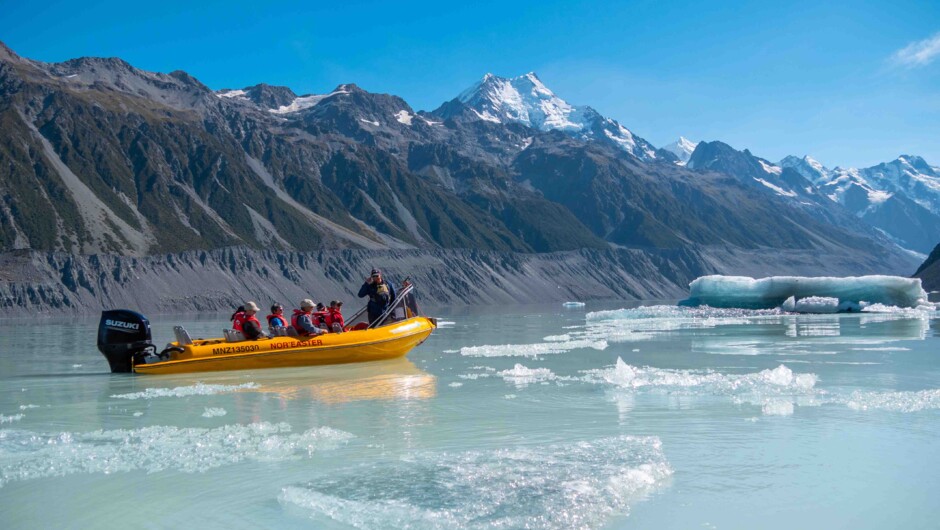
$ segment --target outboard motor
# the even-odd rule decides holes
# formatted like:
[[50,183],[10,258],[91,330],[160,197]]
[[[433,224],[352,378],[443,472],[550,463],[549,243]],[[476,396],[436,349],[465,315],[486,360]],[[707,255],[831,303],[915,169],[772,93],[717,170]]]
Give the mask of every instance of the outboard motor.
[[99,325],[97,345],[99,350],[106,358],[110,365],[112,373],[131,372],[133,364],[140,364],[146,355],[155,353],[156,348],[152,343],[151,329],[149,321],[142,314],[129,310],[111,310],[103,311]]

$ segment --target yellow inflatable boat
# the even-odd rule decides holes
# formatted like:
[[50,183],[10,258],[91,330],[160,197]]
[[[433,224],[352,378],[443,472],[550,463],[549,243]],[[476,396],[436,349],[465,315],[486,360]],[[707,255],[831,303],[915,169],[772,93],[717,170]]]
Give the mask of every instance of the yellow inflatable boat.
[[[161,374],[336,364],[381,360],[401,357],[426,340],[436,327],[436,319],[413,314],[413,297],[409,307],[407,295],[411,290],[407,288],[389,310],[366,329],[336,333],[326,333],[311,337],[273,336],[254,340],[244,340],[226,330],[226,338],[202,339],[192,340],[180,326],[174,328],[178,339],[158,353],[152,341],[149,321],[142,314],[129,310],[112,310],[103,312],[99,326],[98,348],[107,359],[113,372],[132,372],[148,374]],[[361,311],[349,320],[354,323]]]

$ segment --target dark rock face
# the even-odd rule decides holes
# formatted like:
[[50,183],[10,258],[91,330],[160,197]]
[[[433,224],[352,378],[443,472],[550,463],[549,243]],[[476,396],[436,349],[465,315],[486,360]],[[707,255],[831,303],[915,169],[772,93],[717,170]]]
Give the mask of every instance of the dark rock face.
[[924,289],[929,292],[936,291],[940,291],[940,243],[933,250],[925,261],[917,270],[914,275],[922,280]]
[[331,250],[304,252],[261,250],[239,247],[138,257],[17,251],[0,255],[0,307],[35,314],[94,314],[103,309],[121,307],[152,313],[216,312],[225,315],[246,300],[253,299],[264,305],[277,301],[289,307],[308,297],[317,300],[343,299],[350,311],[363,303],[354,296],[371,267],[380,266],[391,281],[399,282],[409,275],[419,288],[419,299],[422,305],[475,305],[528,303],[560,303],[567,300],[630,299],[676,300],[687,296],[689,282],[698,277],[731,269],[750,275],[797,274],[852,274],[865,264],[853,261],[842,262],[812,250],[775,251],[693,246],[681,250],[594,249],[536,254],[472,250],[424,249],[378,250]]

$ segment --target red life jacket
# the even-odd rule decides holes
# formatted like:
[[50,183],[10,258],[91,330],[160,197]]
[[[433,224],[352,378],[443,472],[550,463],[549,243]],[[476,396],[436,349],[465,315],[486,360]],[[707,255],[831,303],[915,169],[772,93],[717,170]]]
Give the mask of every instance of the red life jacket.
[[[276,315],[271,313],[266,317],[269,327],[284,327],[288,326],[288,319],[282,314]],[[277,326],[275,326],[272,322],[273,319],[279,319],[281,323]]]
[[302,332],[302,328],[299,326],[298,319],[305,312],[299,309],[294,309],[293,314],[291,318],[291,324],[298,332],[298,333]]
[[234,314],[232,325],[232,329],[238,331],[242,331],[244,322],[247,316],[245,312],[241,311]]
[[[258,326],[260,330],[261,326],[260,322],[256,316],[255,315],[249,316],[245,315],[244,319],[241,323],[242,328],[244,327],[244,323],[249,322],[255,322]],[[239,329],[240,331],[243,329]]]
[[299,317],[306,314],[306,315],[311,316],[311,321],[314,326],[316,326],[316,321],[310,312],[302,311],[304,310],[294,309],[293,314],[291,320],[291,324],[296,331],[300,336],[306,336],[311,335],[299,325]]
[[328,315],[328,311],[320,311],[313,313],[312,320],[314,325],[318,327],[323,327],[327,325],[326,319]]
[[341,327],[345,327],[344,320],[340,310],[336,308],[330,308],[328,313],[327,320],[327,325],[332,328],[333,323],[338,323]]

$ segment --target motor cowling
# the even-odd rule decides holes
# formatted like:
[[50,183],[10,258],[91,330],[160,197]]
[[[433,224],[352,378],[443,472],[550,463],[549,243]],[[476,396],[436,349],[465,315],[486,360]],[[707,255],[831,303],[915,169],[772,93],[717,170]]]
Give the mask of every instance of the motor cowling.
[[155,347],[152,343],[151,327],[148,319],[141,314],[130,310],[110,310],[102,312],[101,319],[99,323],[97,345],[99,350],[108,360],[112,373],[131,372],[134,364],[141,362],[144,355],[155,351]]

